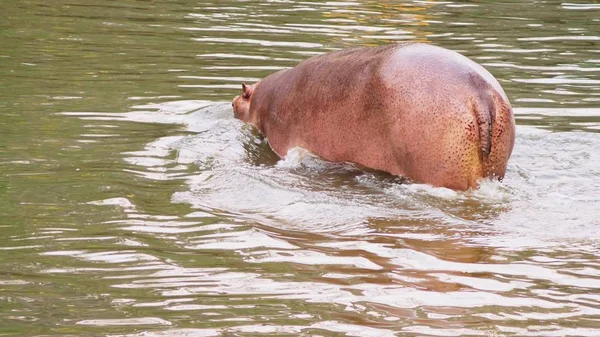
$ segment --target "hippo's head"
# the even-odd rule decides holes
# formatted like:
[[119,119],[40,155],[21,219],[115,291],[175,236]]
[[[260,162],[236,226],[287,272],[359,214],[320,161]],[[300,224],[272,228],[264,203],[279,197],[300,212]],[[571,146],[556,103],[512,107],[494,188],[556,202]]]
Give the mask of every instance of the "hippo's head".
[[232,105],[235,118],[239,119],[245,122],[250,122],[250,104],[255,85],[247,85],[243,83],[242,88],[243,91],[241,95],[236,96],[233,100]]

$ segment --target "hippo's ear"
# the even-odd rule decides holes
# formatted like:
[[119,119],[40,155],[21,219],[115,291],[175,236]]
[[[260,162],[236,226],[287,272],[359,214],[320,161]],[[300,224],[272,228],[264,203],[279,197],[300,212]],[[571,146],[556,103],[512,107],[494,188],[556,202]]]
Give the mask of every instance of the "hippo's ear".
[[242,88],[243,92],[242,97],[245,99],[249,99],[251,95],[251,91],[249,87],[244,83],[242,83]]

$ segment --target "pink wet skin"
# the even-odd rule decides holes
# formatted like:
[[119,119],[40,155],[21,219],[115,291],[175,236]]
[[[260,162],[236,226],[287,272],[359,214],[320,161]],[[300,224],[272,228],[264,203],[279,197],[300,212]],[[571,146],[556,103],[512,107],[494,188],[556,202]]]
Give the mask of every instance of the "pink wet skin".
[[235,117],[256,127],[267,139],[274,152],[283,158],[291,148],[302,147],[326,160],[334,162],[351,162],[366,167],[406,177],[413,181],[458,190],[464,190],[478,186],[481,178],[503,179],[514,144],[515,126],[511,105],[498,81],[480,65],[457,53],[440,47],[418,43],[405,43],[373,48],[356,48],[313,57],[302,62],[295,67],[274,73],[252,85],[243,85],[241,95],[235,97],[232,104]]
[[232,105],[235,119],[236,118],[246,122],[249,121],[249,116],[251,97],[254,90],[255,85],[246,85],[244,82],[242,85],[242,94],[237,96],[233,100]]

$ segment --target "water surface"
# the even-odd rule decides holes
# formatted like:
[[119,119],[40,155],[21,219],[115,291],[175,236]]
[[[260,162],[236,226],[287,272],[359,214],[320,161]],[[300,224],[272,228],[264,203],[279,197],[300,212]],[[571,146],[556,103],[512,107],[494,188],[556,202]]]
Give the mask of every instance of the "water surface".
[[[0,238],[0,335],[15,336],[454,336],[600,336],[600,102],[600,6],[594,3],[528,2],[500,3],[478,2],[277,1],[159,2],[122,1],[95,3],[77,0],[45,2],[38,1],[7,1],[1,6],[0,45],[0,173]],[[230,99],[240,91],[240,82],[251,83],[309,57],[346,47],[378,45],[402,41],[423,41],[458,51],[482,64],[499,79],[516,110],[517,140],[504,183],[488,182],[475,191],[457,193],[342,164],[326,163],[298,149],[280,161],[255,131],[232,118]]]

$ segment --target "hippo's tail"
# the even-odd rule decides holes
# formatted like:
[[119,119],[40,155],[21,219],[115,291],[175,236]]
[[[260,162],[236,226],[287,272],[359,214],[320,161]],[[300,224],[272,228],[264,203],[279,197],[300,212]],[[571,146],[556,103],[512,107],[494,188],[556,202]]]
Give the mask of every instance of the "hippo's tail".
[[505,176],[506,164],[512,152],[515,134],[513,113],[512,108],[505,96],[491,88],[483,92],[477,101],[472,107],[478,126],[480,158],[482,166],[482,173],[484,177],[493,177],[501,180]]

